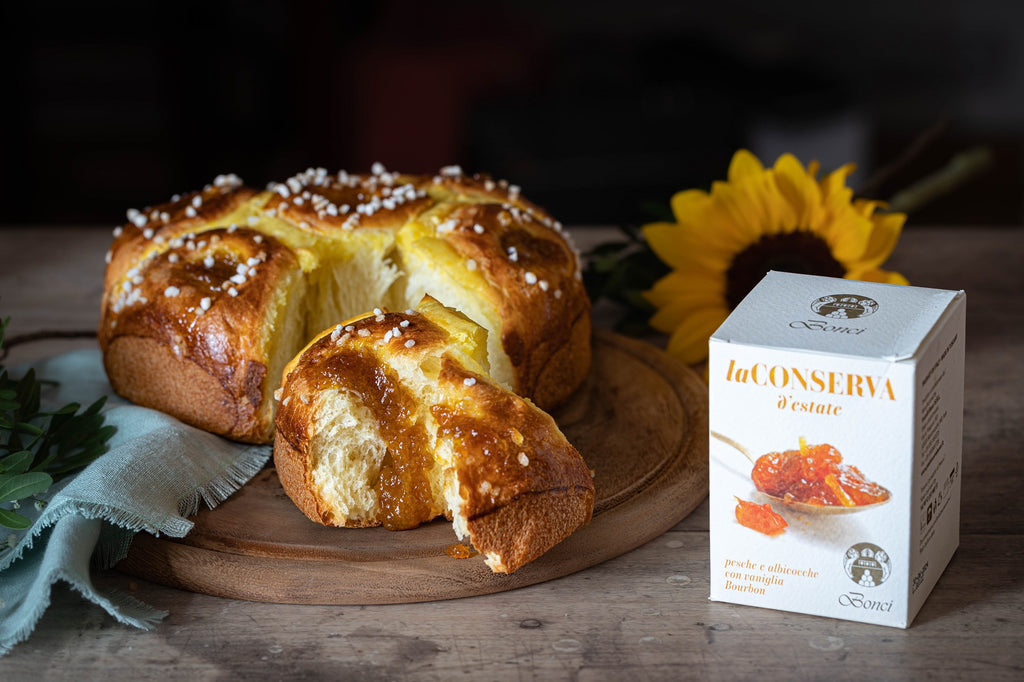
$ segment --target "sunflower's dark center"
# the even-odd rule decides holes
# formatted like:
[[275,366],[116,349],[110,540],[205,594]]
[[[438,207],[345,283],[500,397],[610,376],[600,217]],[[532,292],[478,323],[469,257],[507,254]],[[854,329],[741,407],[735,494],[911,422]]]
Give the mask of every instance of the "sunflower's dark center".
[[846,272],[844,267],[834,258],[828,245],[819,235],[805,231],[795,231],[790,233],[766,235],[740,252],[734,257],[726,274],[726,299],[730,309],[734,309],[747,294],[770,270],[837,277],[842,277]]

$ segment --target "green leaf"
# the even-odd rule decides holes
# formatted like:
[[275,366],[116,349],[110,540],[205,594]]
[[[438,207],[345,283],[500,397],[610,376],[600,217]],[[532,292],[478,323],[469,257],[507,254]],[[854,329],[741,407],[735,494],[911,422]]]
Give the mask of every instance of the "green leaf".
[[10,476],[0,475],[0,503],[14,501],[45,492],[53,483],[52,477],[46,473],[38,472],[31,472]]
[[83,415],[87,416],[91,416],[99,413],[102,408],[105,404],[108,397],[104,395],[92,403],[86,410]]
[[[58,458],[58,452],[54,450],[40,461],[36,463],[32,469],[32,471],[47,471],[49,466]],[[44,453],[47,450],[43,450]]]
[[51,467],[46,471],[53,476],[55,480],[62,478],[68,473],[85,467],[100,456],[103,452],[94,452],[90,453],[84,453],[75,457],[62,460],[60,464]]
[[45,412],[42,414],[54,416],[61,415],[72,415],[79,409],[80,405],[73,402],[66,405],[55,411],[49,412]]
[[34,458],[32,452],[28,450],[22,450],[7,456],[0,460],[0,473],[15,474],[23,473],[28,470]]
[[[107,442],[117,430],[114,426],[104,425],[105,417],[101,412],[106,400],[105,396],[99,398],[81,412],[81,404],[69,403],[51,411],[40,411],[42,387],[58,385],[54,381],[38,378],[31,368],[20,378],[14,380],[0,364],[0,502],[17,501],[46,491],[56,478],[80,469],[104,454],[108,449]],[[28,520],[10,510],[1,510],[7,520],[6,527],[24,527]],[[0,320],[0,347],[2,347],[9,318]]]
[[0,526],[16,530],[23,530],[31,527],[31,521],[27,518],[15,512],[0,508]]
[[19,381],[17,386],[19,403],[20,401],[23,414],[34,415],[39,412],[40,398],[40,384],[36,379],[34,369],[30,368],[24,377]]
[[105,452],[107,448],[106,444],[117,431],[117,427],[112,425],[104,425],[97,433],[97,441],[103,443],[103,451]]
[[46,433],[45,430],[37,426],[27,422],[18,422],[15,427],[20,431],[29,433],[35,435],[41,435]]

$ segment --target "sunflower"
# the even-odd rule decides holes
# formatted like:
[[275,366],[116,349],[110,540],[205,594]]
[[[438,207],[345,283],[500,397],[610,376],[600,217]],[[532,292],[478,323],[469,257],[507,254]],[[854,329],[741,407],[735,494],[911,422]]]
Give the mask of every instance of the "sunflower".
[[845,181],[855,168],[849,163],[817,181],[818,162],[811,162],[806,169],[793,155],[786,154],[778,158],[773,168],[766,168],[750,151],[740,150],[732,157],[726,182],[713,182],[710,193],[692,188],[673,195],[671,205],[676,222],[645,224],[642,232],[651,250],[672,269],[643,295],[657,309],[650,321],[651,327],[670,334],[668,353],[691,365],[707,358],[708,339],[738,303],[769,270],[774,270],[906,285],[903,275],[878,269],[895,247],[907,215],[879,211],[884,202],[854,198]]

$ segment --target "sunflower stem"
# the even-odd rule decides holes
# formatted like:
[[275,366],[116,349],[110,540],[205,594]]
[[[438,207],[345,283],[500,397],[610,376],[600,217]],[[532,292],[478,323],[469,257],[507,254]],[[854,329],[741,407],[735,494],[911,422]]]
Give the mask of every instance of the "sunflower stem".
[[991,166],[993,161],[993,152],[987,147],[974,147],[954,156],[947,165],[894,195],[889,202],[889,210],[906,213],[910,213],[921,208],[938,197],[952,191]]

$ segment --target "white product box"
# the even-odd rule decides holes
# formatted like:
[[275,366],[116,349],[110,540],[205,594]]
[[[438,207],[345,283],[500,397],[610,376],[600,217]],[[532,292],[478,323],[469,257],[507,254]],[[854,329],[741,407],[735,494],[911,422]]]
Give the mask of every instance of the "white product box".
[[898,627],[908,627],[942,573],[959,543],[965,320],[965,293],[771,272],[743,300],[710,339],[710,479],[711,599]]

